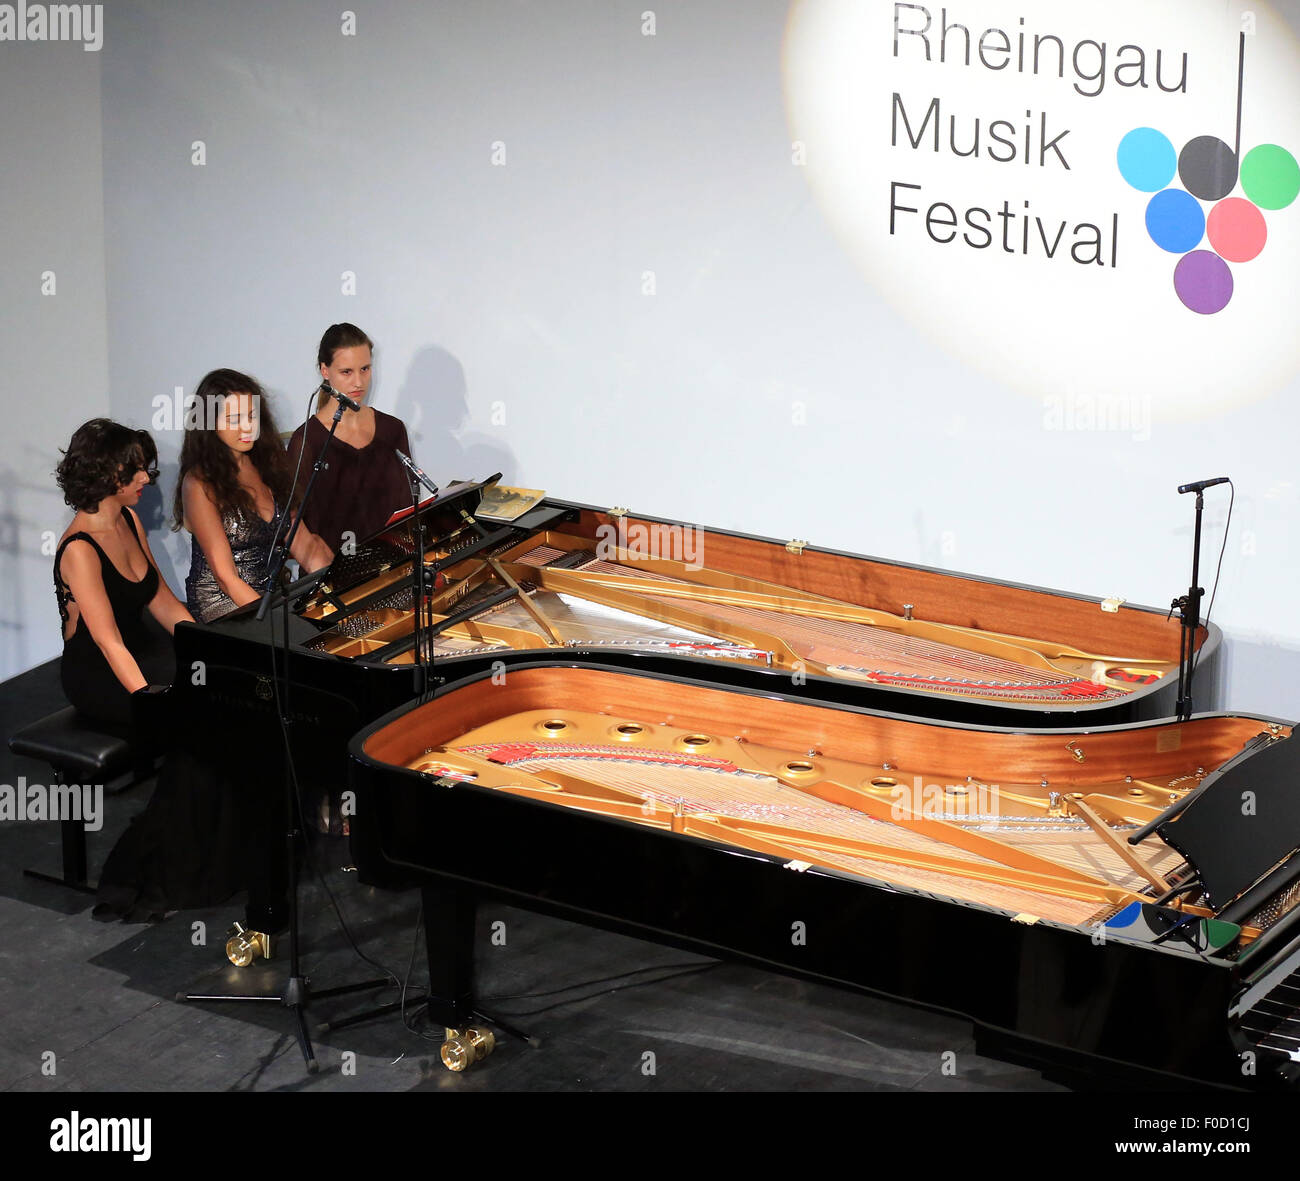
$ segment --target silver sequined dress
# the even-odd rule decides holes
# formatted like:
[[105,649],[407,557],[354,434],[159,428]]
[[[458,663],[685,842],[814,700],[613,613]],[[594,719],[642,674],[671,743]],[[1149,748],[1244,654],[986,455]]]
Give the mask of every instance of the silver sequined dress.
[[[222,514],[222,520],[238,576],[258,593],[263,593],[270,582],[266,572],[266,561],[281,518],[281,508],[277,504],[275,513],[269,522],[239,510],[228,510]],[[197,539],[192,537],[191,566],[186,582],[187,606],[197,622],[209,622],[234,609],[235,603],[222,589]]]

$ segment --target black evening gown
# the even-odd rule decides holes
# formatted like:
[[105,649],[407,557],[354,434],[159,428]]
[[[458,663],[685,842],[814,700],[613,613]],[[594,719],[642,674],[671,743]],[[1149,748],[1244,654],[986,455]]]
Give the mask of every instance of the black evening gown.
[[[126,736],[152,750],[167,750],[150,803],[132,821],[110,853],[101,875],[94,917],[101,920],[152,921],[173,910],[218,905],[247,884],[247,860],[240,834],[245,804],[238,789],[230,735],[214,730],[205,742],[200,735],[172,743],[175,734],[142,733],[135,724],[132,698],[120,683],[81,618],[66,641],[61,666],[61,681],[70,702],[96,726]],[[103,582],[120,635],[150,684],[171,684],[175,671],[172,640],[145,610],[159,588],[160,577],[153,565],[138,583],[123,576],[89,534],[71,535],[89,541],[99,553]],[[65,628],[72,594],[59,575],[63,545],[54,558],[55,588]],[[134,533],[134,519],[126,515]]]

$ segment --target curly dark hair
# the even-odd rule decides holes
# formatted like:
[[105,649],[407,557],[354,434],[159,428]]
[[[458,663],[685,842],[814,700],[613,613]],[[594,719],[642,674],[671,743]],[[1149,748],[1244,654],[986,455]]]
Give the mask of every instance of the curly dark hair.
[[206,374],[195,391],[196,413],[187,413],[174,500],[172,528],[177,531],[184,522],[183,486],[186,475],[193,474],[204,483],[219,512],[238,509],[251,516],[257,512],[253,497],[238,481],[238,460],[217,434],[213,412],[229,394],[249,394],[255,399],[260,423],[259,434],[249,453],[249,459],[280,507],[285,507],[291,484],[291,470],[268,399],[259,383],[251,377],[230,369],[219,369]]
[[[374,350],[373,341],[356,325],[346,322],[331,325],[322,336],[318,349],[317,365],[332,366],[335,352],[341,349],[364,346]],[[318,412],[328,401],[330,396],[322,388],[318,395],[317,408]]]
[[56,469],[55,476],[67,504],[79,510],[94,513],[103,499],[116,493],[140,471],[154,468],[157,460],[157,447],[148,431],[128,427],[106,418],[96,418],[86,422],[75,432]]

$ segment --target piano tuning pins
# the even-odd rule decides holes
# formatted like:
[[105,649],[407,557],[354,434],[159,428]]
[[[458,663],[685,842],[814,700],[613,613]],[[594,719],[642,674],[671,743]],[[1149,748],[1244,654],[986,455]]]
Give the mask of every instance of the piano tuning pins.
[[910,603],[905,603],[902,605],[903,609],[903,619],[910,622],[913,618],[914,604]]

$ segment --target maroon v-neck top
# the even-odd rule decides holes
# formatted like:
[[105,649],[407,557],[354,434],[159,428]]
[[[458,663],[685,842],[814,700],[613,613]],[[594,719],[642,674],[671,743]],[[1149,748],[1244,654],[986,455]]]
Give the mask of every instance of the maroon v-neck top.
[[[358,449],[335,437],[326,456],[327,469],[321,471],[304,514],[304,524],[337,552],[347,532],[356,544],[381,528],[394,511],[412,504],[408,478],[395,453],[395,448],[411,454],[406,428],[400,419],[375,409],[375,434],[368,445]],[[314,415],[292,435],[288,445],[291,470],[297,465],[300,448],[303,452],[297,488],[305,490],[312,468],[330,433]]]

